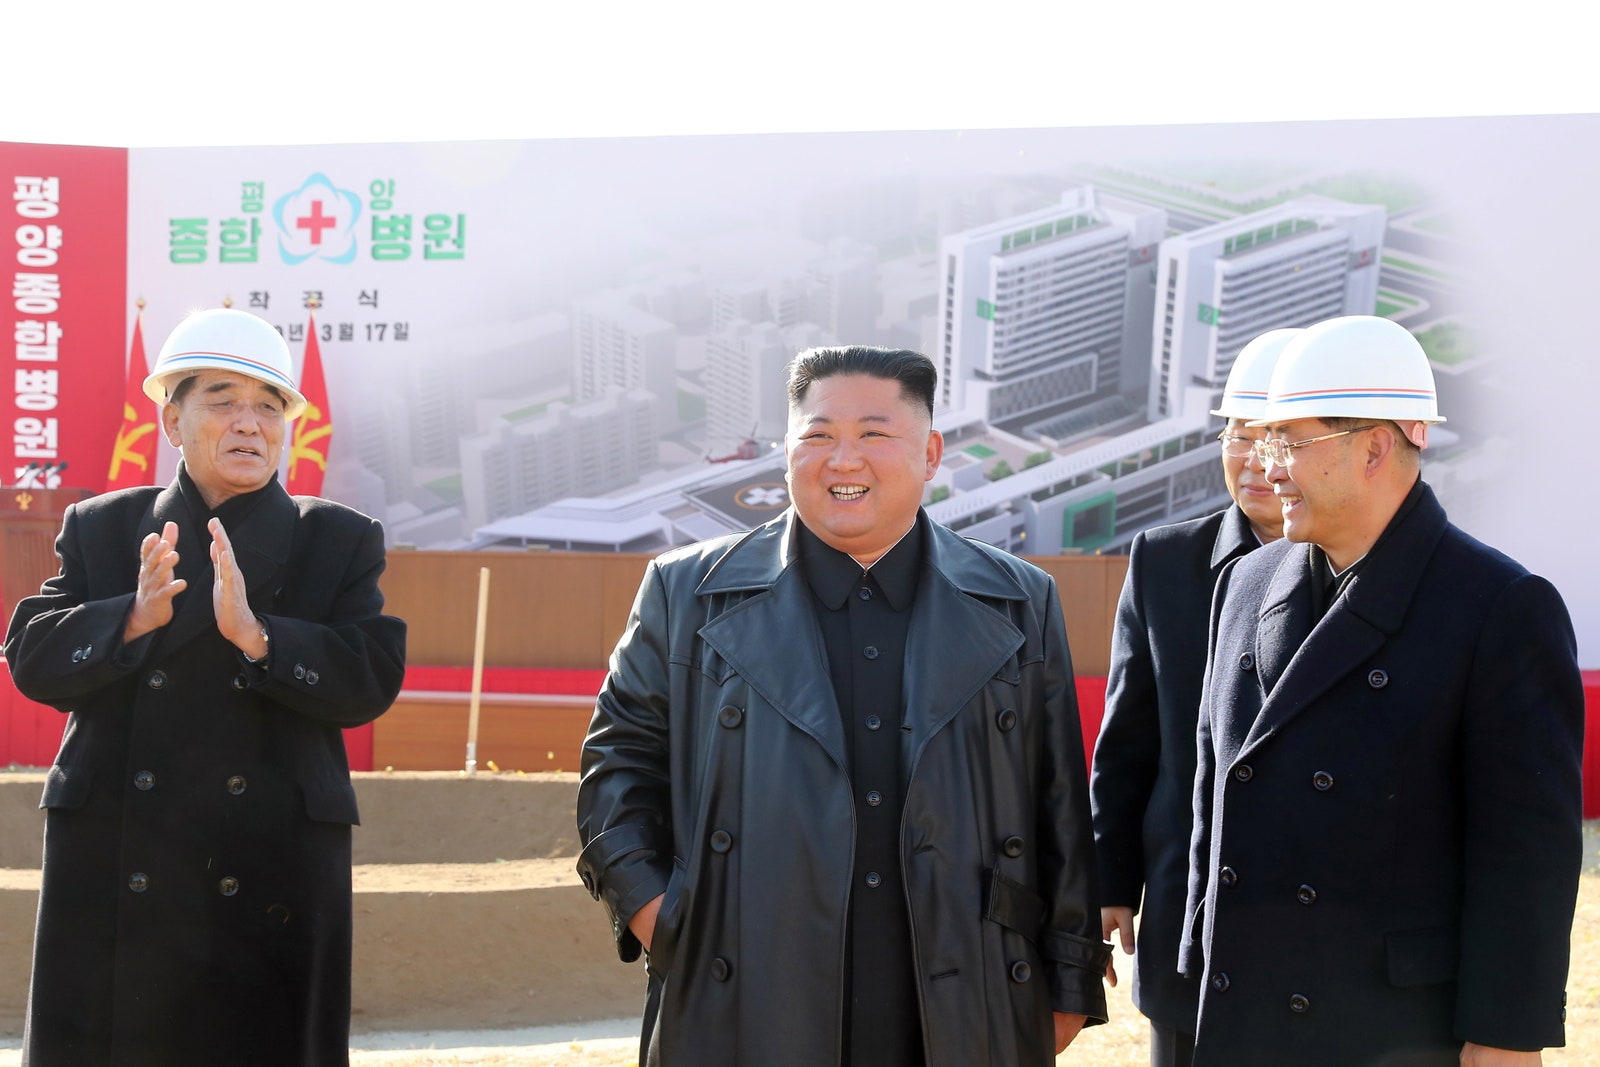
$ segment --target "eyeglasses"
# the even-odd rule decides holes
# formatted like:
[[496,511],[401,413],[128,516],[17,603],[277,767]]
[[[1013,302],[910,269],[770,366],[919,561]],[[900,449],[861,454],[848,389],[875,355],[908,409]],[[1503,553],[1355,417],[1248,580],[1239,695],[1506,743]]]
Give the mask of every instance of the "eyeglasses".
[[1269,438],[1253,442],[1253,451],[1263,466],[1270,463],[1286,468],[1291,467],[1295,461],[1294,450],[1323,441],[1376,428],[1377,424],[1373,424],[1339,431],[1293,442],[1275,438]]
[[1223,454],[1231,458],[1242,459],[1250,457],[1254,451],[1255,440],[1251,438],[1229,434],[1225,429],[1216,438],[1221,444]]

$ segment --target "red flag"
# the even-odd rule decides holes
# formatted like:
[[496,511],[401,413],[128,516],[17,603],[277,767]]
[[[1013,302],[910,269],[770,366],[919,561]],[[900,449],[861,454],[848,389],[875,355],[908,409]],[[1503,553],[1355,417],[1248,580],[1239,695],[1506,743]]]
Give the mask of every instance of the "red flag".
[[300,380],[300,390],[307,402],[304,412],[293,424],[287,491],[292,495],[320,496],[327,465],[333,430],[313,311],[310,315],[303,365]]
[[158,437],[157,433],[158,411],[143,391],[143,383],[149,372],[142,336],[142,300],[132,336],[127,366],[121,426],[115,438],[106,485],[107,490],[153,484]]

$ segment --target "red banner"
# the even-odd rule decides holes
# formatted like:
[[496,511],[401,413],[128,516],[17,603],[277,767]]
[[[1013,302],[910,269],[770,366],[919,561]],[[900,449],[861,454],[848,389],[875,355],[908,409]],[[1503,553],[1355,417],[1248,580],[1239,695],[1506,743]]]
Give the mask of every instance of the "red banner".
[[127,149],[0,143],[0,257],[0,290],[6,295],[0,306],[0,483],[37,488],[84,487],[96,492],[104,490],[109,458],[121,420],[125,314],[127,206]]

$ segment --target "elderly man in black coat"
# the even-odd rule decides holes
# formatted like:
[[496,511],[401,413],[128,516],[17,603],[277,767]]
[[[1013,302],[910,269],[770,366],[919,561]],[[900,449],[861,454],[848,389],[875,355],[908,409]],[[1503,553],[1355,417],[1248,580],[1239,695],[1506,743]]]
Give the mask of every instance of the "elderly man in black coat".
[[352,911],[350,831],[358,816],[340,729],[376,719],[397,695],[403,675],[405,623],[382,614],[383,531],[371,518],[321,499],[289,497],[275,479],[287,422],[303,409],[286,346],[272,326],[244,312],[221,309],[190,316],[168,338],[145,390],[162,405],[162,428],[184,457],[174,484],[108,493],[68,508],[57,544],[61,572],[17,607],[4,646],[17,686],[25,695],[70,713],[61,748],[47,779],[44,870],[24,1045],[25,1062],[43,1067],[205,1064],[347,1065]]
[[1045,1067],[1086,1022],[1106,1018],[1102,975],[1110,954],[1100,941],[1084,757],[1062,614],[1053,581],[1033,565],[929,522],[919,504],[943,450],[931,420],[936,371],[922,354],[867,348],[808,349],[791,366],[787,477],[794,510],[760,529],[671,552],[651,564],[616,652],[584,748],[578,807],[582,879],[607,907],[622,959],[648,951],[649,992],[640,1063],[687,1067],[987,1067]]
[[1261,453],[1283,506],[1286,538],[1232,563],[1218,584],[1200,725],[1184,970],[1204,980],[1194,1061],[1200,1067],[1437,1067],[1539,1064],[1541,1048],[1562,1044],[1569,938],[1581,859],[1582,691],[1570,618],[1552,585],[1455,528],[1418,474],[1428,425],[1439,421],[1427,357],[1403,327],[1378,317],[1347,317],[1314,325],[1285,349],[1271,381]]
[[1191,833],[1196,729],[1212,593],[1223,565],[1282,536],[1282,510],[1253,448],[1266,431],[1245,425],[1263,414],[1267,387],[1279,353],[1300,330],[1273,330],[1249,342],[1236,357],[1215,415],[1227,420],[1219,436],[1224,480],[1234,504],[1209,516],[1148,530],[1135,536],[1115,621],[1105,717],[1096,745],[1091,790],[1101,885],[1103,935],[1119,936],[1124,952],[1135,952],[1133,916],[1140,913],[1133,993],[1134,1004],[1151,1020],[1151,1067],[1187,1067],[1192,1058],[1199,983],[1178,973],[1176,961],[1188,881],[1188,849]]

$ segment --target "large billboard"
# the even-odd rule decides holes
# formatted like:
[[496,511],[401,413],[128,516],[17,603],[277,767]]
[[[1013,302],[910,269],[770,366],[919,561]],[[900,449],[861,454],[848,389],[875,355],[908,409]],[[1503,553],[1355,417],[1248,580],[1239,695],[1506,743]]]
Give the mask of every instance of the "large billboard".
[[[62,427],[63,447],[110,455],[137,298],[150,351],[187,311],[229,301],[277,324],[299,359],[313,304],[332,422],[323,492],[384,519],[391,541],[433,548],[508,546],[647,551],[752,525],[782,508],[783,362],[813,343],[889,343],[927,351],[943,374],[938,422],[952,444],[926,501],[935,519],[1028,555],[1122,550],[1140,528],[1200,513],[1224,502],[1208,407],[1240,346],[1257,332],[1348,313],[1388,315],[1414,331],[1431,355],[1447,422],[1433,437],[1425,472],[1458,524],[1554,579],[1572,604],[1587,665],[1600,665],[1600,595],[1583,547],[1597,511],[1582,472],[1599,381],[1589,323],[1597,226],[1586,186],[1600,118],[1566,116],[1136,128],[698,137],[211,149],[141,149],[101,157],[102,186],[69,183],[44,146],[0,146],[17,206],[36,180],[62,177],[62,212],[119,203],[113,176],[126,167],[126,281],[70,282],[75,294],[95,285],[95,352],[61,368],[105,414]],[[19,407],[41,380],[24,362],[23,282],[13,280],[6,332],[16,338],[12,455],[42,413]],[[39,220],[17,218],[17,279],[49,239]],[[101,489],[105,460],[75,459],[55,477]],[[102,268],[122,255],[115,226],[104,226]],[[62,257],[88,240],[81,221],[61,240]],[[154,478],[169,478],[176,458],[164,444]]]

